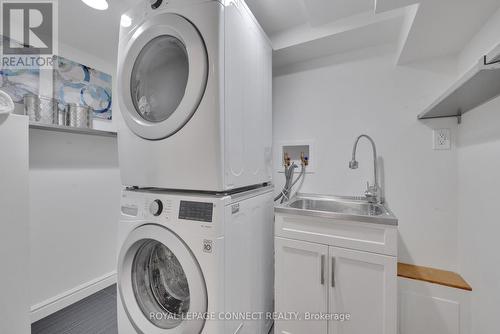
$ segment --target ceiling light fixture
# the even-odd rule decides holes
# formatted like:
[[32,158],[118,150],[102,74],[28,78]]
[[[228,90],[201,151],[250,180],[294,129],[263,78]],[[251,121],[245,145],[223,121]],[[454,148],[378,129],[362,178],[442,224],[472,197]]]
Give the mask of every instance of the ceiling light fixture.
[[132,20],[128,15],[124,14],[121,17],[121,26],[124,27],[130,27],[132,23]]
[[104,10],[108,9],[108,4],[107,0],[82,0],[85,4],[95,9],[100,10]]

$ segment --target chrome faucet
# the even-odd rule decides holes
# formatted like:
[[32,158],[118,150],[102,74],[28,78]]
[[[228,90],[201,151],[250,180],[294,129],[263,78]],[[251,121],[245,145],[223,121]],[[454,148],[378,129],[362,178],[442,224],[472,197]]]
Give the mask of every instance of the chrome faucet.
[[367,188],[365,192],[365,196],[370,203],[375,203],[382,204],[381,191],[378,180],[378,170],[377,157],[376,146],[374,141],[369,135],[362,134],[356,138],[353,148],[352,155],[352,159],[349,163],[349,169],[357,169],[359,165],[358,161],[356,161],[356,152],[358,143],[360,139],[364,137],[369,140],[372,146],[373,153],[374,169],[374,176],[373,185],[371,185],[367,181]]

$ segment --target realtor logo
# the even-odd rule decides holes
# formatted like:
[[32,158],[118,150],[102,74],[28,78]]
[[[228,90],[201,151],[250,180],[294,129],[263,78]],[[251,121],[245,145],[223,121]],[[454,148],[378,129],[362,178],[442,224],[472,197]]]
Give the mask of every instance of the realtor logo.
[[57,40],[57,2],[51,1],[40,1],[34,0],[29,2],[12,0],[1,0],[1,15],[2,21],[1,25],[2,45],[2,61],[1,66],[9,68],[36,68],[52,66],[52,55],[56,54]]

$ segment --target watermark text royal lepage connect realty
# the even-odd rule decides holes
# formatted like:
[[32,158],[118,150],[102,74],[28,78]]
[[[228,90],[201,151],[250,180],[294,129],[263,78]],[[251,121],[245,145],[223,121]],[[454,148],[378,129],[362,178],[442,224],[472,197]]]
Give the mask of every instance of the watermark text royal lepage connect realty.
[[281,312],[211,312],[204,312],[202,313],[190,312],[180,315],[164,312],[151,312],[149,315],[151,320],[202,320],[237,320],[241,321],[256,320],[263,320],[261,319],[280,321],[319,321],[325,320],[342,321],[349,321],[352,316],[348,313],[317,313]]
[[57,0],[33,0],[29,1],[9,0],[0,0],[0,16],[1,20],[0,29],[0,53],[1,57],[0,62],[0,67],[4,69],[36,69],[45,68],[50,69],[53,65],[53,55],[57,54],[58,48],[58,31]]

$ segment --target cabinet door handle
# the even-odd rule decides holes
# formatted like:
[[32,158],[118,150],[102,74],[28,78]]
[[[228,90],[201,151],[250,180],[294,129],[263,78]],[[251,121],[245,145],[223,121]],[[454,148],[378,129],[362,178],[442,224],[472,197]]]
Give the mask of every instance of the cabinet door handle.
[[325,255],[321,255],[321,278],[320,276],[321,285],[324,285],[325,283],[325,259],[326,259]]
[[332,257],[331,270],[331,287],[335,287],[335,257]]

